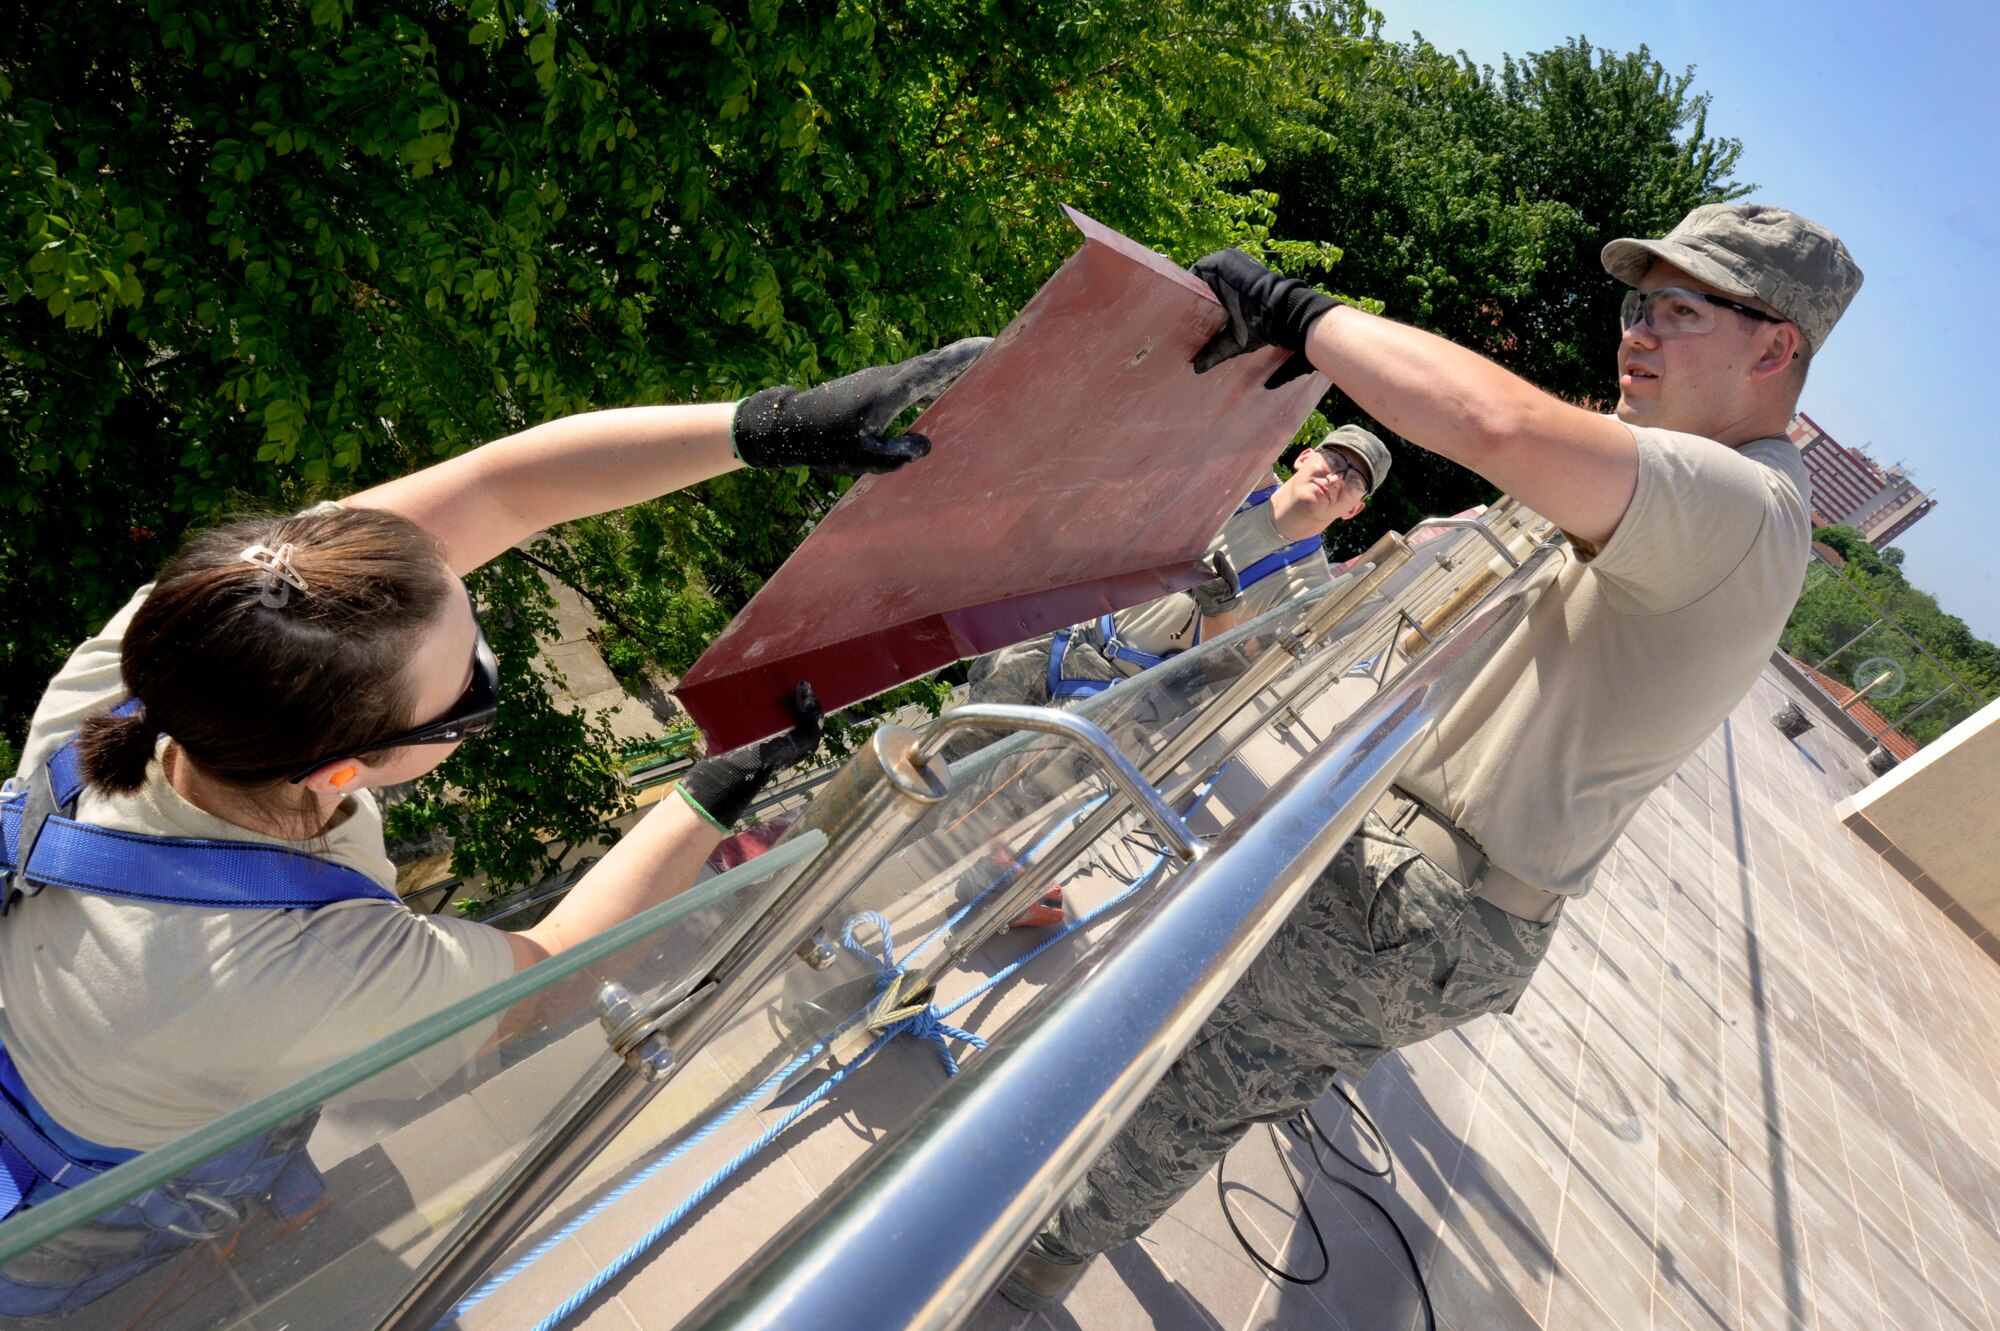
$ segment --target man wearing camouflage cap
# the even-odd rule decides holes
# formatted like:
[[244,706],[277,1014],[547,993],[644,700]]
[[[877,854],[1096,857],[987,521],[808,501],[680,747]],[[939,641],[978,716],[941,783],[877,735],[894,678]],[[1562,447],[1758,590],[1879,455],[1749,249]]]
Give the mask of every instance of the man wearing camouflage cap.
[[[1217,576],[1193,588],[983,656],[971,664],[970,701],[1071,705],[1225,630],[1332,581],[1322,535],[1332,523],[1356,517],[1389,474],[1390,454],[1380,439],[1357,425],[1344,425],[1298,455],[1289,480],[1268,474],[1211,542],[1206,556]],[[992,736],[973,736],[967,746],[987,742]]]
[[1589,891],[1595,872],[1639,807],[1718,726],[1759,677],[1801,588],[1810,538],[1808,482],[1796,450],[1784,437],[1810,362],[1862,283],[1862,273],[1834,234],[1782,208],[1715,204],[1694,210],[1662,240],[1615,239],[1602,251],[1605,268],[1624,283],[1616,413],[1602,416],[1557,400],[1471,351],[1330,299],[1231,250],[1194,265],[1222,302],[1229,321],[1195,360],[1196,371],[1270,344],[1303,355],[1369,414],[1416,444],[1463,464],[1561,527],[1570,540],[1525,619],[1435,725],[1412,761],[1113,1143],[1038,1235],[1002,1290],[1027,1307],[1059,1301],[1092,1255],[1139,1234],[1255,1123],[1281,1120],[1323,1097],[1338,1070],[1359,1078],[1384,1054],[1516,1003],[1546,950],[1564,902]]

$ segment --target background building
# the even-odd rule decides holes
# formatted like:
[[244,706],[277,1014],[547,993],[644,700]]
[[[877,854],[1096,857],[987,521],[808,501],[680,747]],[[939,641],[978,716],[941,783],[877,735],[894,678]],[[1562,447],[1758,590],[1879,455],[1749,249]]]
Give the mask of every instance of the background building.
[[1816,525],[1846,525],[1858,528],[1877,549],[1889,544],[1936,506],[1936,501],[1922,491],[1899,469],[1892,467],[1885,470],[1864,453],[1840,444],[1803,412],[1794,416],[1786,435],[1800,448],[1802,459],[1811,478],[1813,518]]

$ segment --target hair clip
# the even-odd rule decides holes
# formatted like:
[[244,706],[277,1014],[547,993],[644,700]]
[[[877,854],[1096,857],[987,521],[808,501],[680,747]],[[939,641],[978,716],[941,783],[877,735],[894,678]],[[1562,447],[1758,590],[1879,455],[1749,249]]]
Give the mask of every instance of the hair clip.
[[242,551],[238,558],[261,569],[260,604],[280,609],[288,604],[292,590],[305,593],[309,586],[290,564],[295,546],[285,542],[275,552],[261,544],[253,544]]

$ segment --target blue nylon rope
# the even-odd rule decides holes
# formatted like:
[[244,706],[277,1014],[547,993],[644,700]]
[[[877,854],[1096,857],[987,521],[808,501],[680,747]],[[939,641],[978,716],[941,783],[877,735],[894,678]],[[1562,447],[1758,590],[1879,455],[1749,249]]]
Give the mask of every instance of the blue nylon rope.
[[[906,971],[906,967],[895,964],[891,927],[886,917],[870,910],[851,917],[843,931],[842,942],[851,952],[878,965],[878,996]],[[944,1023],[936,1006],[927,1004],[924,1008],[882,1028],[885,1034],[908,1033],[934,1047],[948,1076],[956,1076],[960,1068],[949,1048],[949,1039],[956,1039],[976,1049],[984,1049],[988,1043],[978,1035]],[[874,924],[881,937],[881,952],[878,957],[857,940],[857,927],[863,924]]]
[[[831,1076],[701,1184],[684,1201],[536,1325],[533,1331],[553,1331],[633,1262],[637,1260],[745,1164],[824,1099],[846,1077],[863,1066],[896,1036],[907,1032],[933,1041],[950,1076],[959,1070],[944,1041],[947,1034],[984,1049],[985,1039],[944,1024],[941,1019],[1002,981],[1058,941],[1090,923],[1136,891],[1137,883],[1073,922],[992,977],[941,1014],[935,1006],[887,1027],[857,1058]],[[884,927],[884,955],[892,955],[885,921],[873,911],[856,917],[843,932],[843,943],[860,950],[851,940],[854,922],[870,918]],[[762,1087],[702,1130],[704,1136],[718,1128],[763,1091]],[[517,1265],[522,1267],[574,1230],[566,1229]],[[517,1273],[512,1268],[492,1284],[496,1288]],[[1149,881],[1159,864],[1154,865],[1138,882]],[[669,1162],[664,1160],[647,1171],[649,1175]]]
[[557,1231],[461,1300],[444,1322],[455,1321],[518,1276],[560,1244],[656,1174],[676,1162],[825,1051],[835,1039],[865,1015],[865,1011],[849,1018],[821,1041],[808,1048],[742,1096],[689,1137],[564,1224]]
[[[946,1023],[943,1019],[984,995],[1059,942],[1113,910],[1155,879],[1168,860],[1162,851],[1146,869],[1117,894],[1072,921],[942,1010],[933,1004],[886,1027],[861,1054],[822,1083],[701,1184],[671,1212],[536,1325],[533,1331],[553,1331],[690,1214],[697,1206],[898,1035],[908,1033],[934,1046],[949,1076],[960,1071],[947,1042],[956,1038],[978,1049],[987,1047],[984,1038]],[[713,1134],[823,1052],[840,1035],[866,1016],[865,1007],[735,1102],[685,1141],[599,1200],[459,1303],[440,1326],[453,1321],[494,1293],[597,1216]],[[898,968],[895,963],[891,930],[887,919],[878,912],[863,912],[851,917],[843,931],[842,944],[880,967],[879,992],[928,946],[944,935],[1005,881],[1004,874],[926,936]],[[1029,848],[1028,857],[1109,797],[1100,795]],[[869,952],[856,936],[857,926],[873,923],[881,935],[881,955]],[[1187,814],[1199,807],[1227,767],[1227,763],[1192,797]]]
[[696,1189],[640,1239],[601,1270],[537,1325],[533,1331],[552,1331],[689,1214],[717,1188],[779,1135],[823,1100],[838,1085],[902,1031],[897,1028],[886,1029],[856,1060],[832,1075]]

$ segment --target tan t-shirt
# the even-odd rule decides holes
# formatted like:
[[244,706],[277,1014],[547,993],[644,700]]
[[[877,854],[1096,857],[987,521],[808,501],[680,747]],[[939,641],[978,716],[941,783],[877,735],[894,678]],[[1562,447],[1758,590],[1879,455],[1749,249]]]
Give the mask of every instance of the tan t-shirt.
[[[1180,591],[1120,612],[1114,615],[1119,641],[1142,652],[1162,657],[1195,646],[1199,613],[1192,596]],[[1288,550],[1294,543],[1277,531],[1268,502],[1237,510],[1209,545],[1207,555],[1226,551],[1233,567],[1246,579],[1254,565],[1268,556]],[[1243,590],[1237,622],[1245,622],[1333,580],[1322,542],[1315,536],[1313,551],[1298,561],[1268,574]],[[1118,667],[1127,675],[1139,674],[1144,665],[1120,658]],[[1255,489],[1260,490],[1280,484],[1272,472]]]
[[[101,1144],[130,1148],[156,1147],[508,977],[514,969],[503,933],[466,920],[417,915],[399,903],[377,899],[337,903],[314,911],[211,908],[156,904],[48,886],[0,919],[0,1034],[37,1101],[64,1127]],[[232,840],[302,849],[361,872],[393,892],[395,872],[385,853],[379,807],[367,791],[350,797],[321,845],[285,842],[238,827],[190,805],[168,786],[156,759],[145,787],[126,797],[85,790],[76,814],[90,824],[154,835]],[[45,762],[83,718],[125,699],[117,657],[123,632],[150,588],[143,589],[100,633],[78,649],[52,682],[33,719],[23,756],[23,773]],[[446,1068],[478,1042],[468,1035],[439,1062]]]
[[1441,719],[1400,782],[1480,842],[1495,865],[1554,892],[1579,895],[1638,808],[1716,728],[1759,678],[1802,587],[1810,540],[1809,482],[1794,446],[1780,437],[1732,448],[1704,438],[1652,428],[1632,428],[1640,452],[1636,492],[1618,529],[1594,558],[1571,554],[1552,567],[1545,592],[1486,669]]

